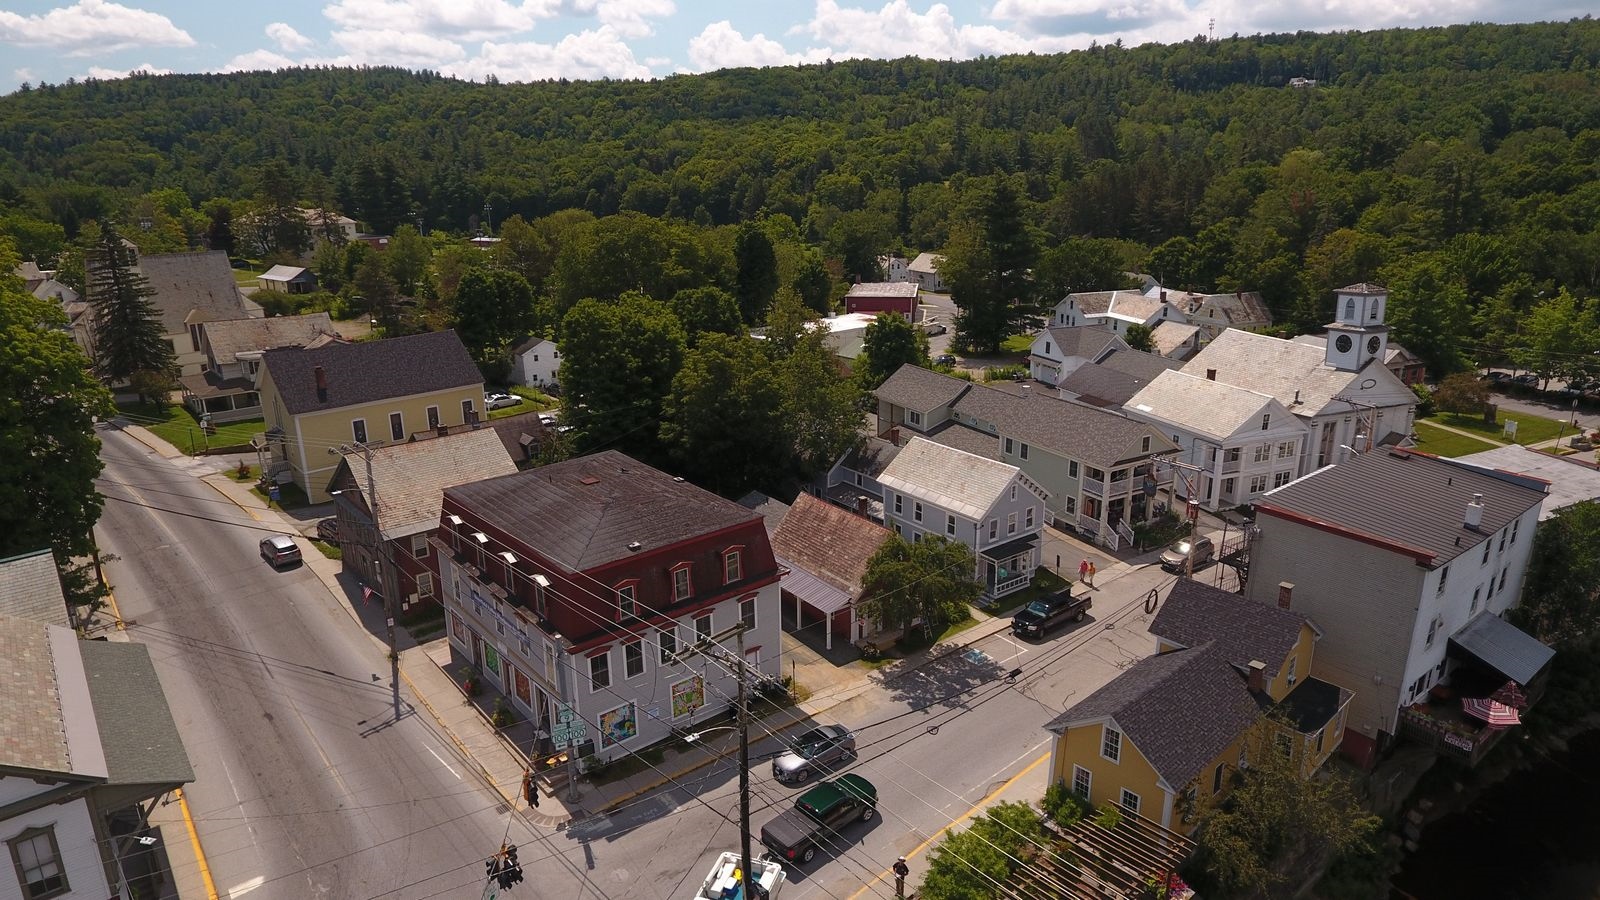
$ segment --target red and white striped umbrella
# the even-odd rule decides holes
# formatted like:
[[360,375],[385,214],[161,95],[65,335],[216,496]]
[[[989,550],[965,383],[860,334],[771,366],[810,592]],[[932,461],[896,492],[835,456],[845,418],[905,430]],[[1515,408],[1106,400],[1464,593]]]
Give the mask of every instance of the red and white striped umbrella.
[[1520,716],[1516,709],[1489,698],[1472,698],[1462,700],[1462,712],[1484,721],[1491,727],[1501,727],[1520,724]]
[[1510,681],[1490,695],[1490,699],[1518,710],[1527,709],[1527,697],[1514,681]]

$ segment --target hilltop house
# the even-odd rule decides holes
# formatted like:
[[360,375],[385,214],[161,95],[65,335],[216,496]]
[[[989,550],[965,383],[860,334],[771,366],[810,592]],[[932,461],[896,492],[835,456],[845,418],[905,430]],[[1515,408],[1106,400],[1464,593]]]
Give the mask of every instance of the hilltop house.
[[822,628],[825,648],[831,650],[835,635],[851,642],[865,637],[868,624],[855,613],[855,602],[860,598],[868,561],[892,535],[889,528],[803,492],[789,508],[771,536],[773,551],[783,571],[782,595],[786,609],[792,609],[795,629]]
[[1337,320],[1326,327],[1334,338],[1324,348],[1230,328],[1223,332],[1182,368],[1185,373],[1271,396],[1308,426],[1296,472],[1297,476],[1346,459],[1354,452],[1409,442],[1417,397],[1381,363],[1388,338],[1384,320],[1387,291],[1379,286],[1360,284],[1340,289],[1337,293]]
[[474,430],[377,447],[368,454],[353,452],[343,454],[327,488],[335,501],[343,572],[352,573],[384,597],[395,599],[394,609],[407,616],[414,605],[438,603],[427,539],[437,527],[445,488],[517,472],[517,467],[496,429],[484,426]]
[[727,665],[743,664],[762,679],[775,678],[781,669],[779,573],[762,515],[611,450],[527,471],[444,489],[441,526],[430,542],[430,559],[444,596],[450,643],[545,733],[567,710],[586,727],[588,743],[577,755],[608,761],[727,713],[736,693],[735,675],[718,662],[679,656],[691,644],[743,622],[743,661],[725,655]]
[[199,325],[201,348],[204,359],[201,372],[180,377],[185,403],[197,417],[208,416],[217,424],[262,416],[257,383],[263,351],[274,348],[318,346],[323,342],[340,339],[327,312],[304,315],[210,321]]
[[[1496,735],[1434,726],[1447,719],[1460,724],[1459,697],[1485,697],[1510,681],[1535,699],[1552,652],[1500,618],[1517,601],[1545,493],[1542,481],[1403,450],[1372,451],[1313,473],[1265,495],[1256,503],[1258,537],[1252,543],[1247,596],[1309,616],[1323,632],[1312,674],[1336,683],[1360,685],[1342,749],[1357,762],[1367,764],[1402,731],[1432,742],[1451,735],[1440,747],[1473,762]],[[1428,704],[1435,699],[1455,699],[1455,707],[1430,715]],[[1449,684],[1452,697],[1440,698],[1434,687]]]
[[1166,371],[1128,400],[1123,410],[1131,417],[1150,423],[1169,436],[1179,450],[1178,461],[1201,468],[1198,472],[1185,468],[1174,483],[1174,498],[1193,501],[1215,512],[1254,501],[1267,491],[1287,484],[1297,476],[1303,450],[1309,431],[1307,425],[1271,396],[1178,371]]
[[913,436],[880,475],[887,525],[906,540],[916,542],[931,534],[968,545],[978,558],[975,576],[984,584],[984,599],[994,600],[1027,587],[1040,562],[1041,532],[1048,492],[1018,467]]
[[[237,286],[226,254],[219,251],[161,254],[135,254],[134,259],[137,270],[145,276],[154,294],[151,299],[159,315],[165,337],[172,344],[182,376],[200,374],[206,362],[201,343],[200,326],[205,322],[261,317],[260,307],[247,301]],[[91,359],[95,358],[93,299],[96,263],[92,255],[87,262],[89,289],[84,299],[90,304],[73,333]]]
[[1256,603],[1194,580],[1178,579],[1148,630],[1156,637],[1156,655],[1143,659],[1045,725],[1055,736],[1050,759],[1050,778],[1097,806],[1116,805],[1186,834],[1197,828],[1204,810],[1224,799],[1252,753],[1267,745],[1293,758],[1306,777],[1317,771],[1339,744],[1353,692],[1311,676],[1318,632],[1302,615]]
[[477,422],[483,401],[482,375],[453,330],[358,343],[330,343],[314,348],[277,348],[264,351],[257,383],[267,428],[255,441],[257,447],[270,451],[266,474],[280,483],[293,481],[314,504],[327,501],[326,482],[338,464],[337,447],[353,444],[374,447],[407,440],[414,432]]

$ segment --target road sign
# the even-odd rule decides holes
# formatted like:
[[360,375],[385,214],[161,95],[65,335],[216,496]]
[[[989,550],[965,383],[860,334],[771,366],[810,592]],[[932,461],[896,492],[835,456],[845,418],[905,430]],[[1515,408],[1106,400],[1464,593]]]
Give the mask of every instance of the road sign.
[[482,900],[497,900],[500,890],[498,883],[492,877],[486,885],[482,896]]
[[556,724],[552,730],[552,743],[557,746],[569,746],[584,742],[587,738],[587,729],[584,723]]
[[558,709],[557,716],[557,721],[563,724],[569,724],[576,720],[576,716],[574,710],[569,706],[563,705]]

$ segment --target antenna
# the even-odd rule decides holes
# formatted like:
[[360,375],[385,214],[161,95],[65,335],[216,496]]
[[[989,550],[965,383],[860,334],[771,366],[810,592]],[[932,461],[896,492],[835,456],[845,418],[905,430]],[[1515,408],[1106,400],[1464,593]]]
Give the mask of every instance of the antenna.
[[1208,18],[1208,42],[1214,41],[1214,37],[1215,17]]

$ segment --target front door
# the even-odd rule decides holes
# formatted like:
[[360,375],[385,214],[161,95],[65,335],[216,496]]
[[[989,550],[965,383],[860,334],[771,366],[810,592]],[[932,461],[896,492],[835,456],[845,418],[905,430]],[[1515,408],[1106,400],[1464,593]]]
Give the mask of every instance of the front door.
[[473,663],[475,667],[481,670],[483,663],[483,646],[481,638],[474,633],[472,639]]
[[997,575],[995,561],[985,558],[986,584],[991,589],[994,587]]

